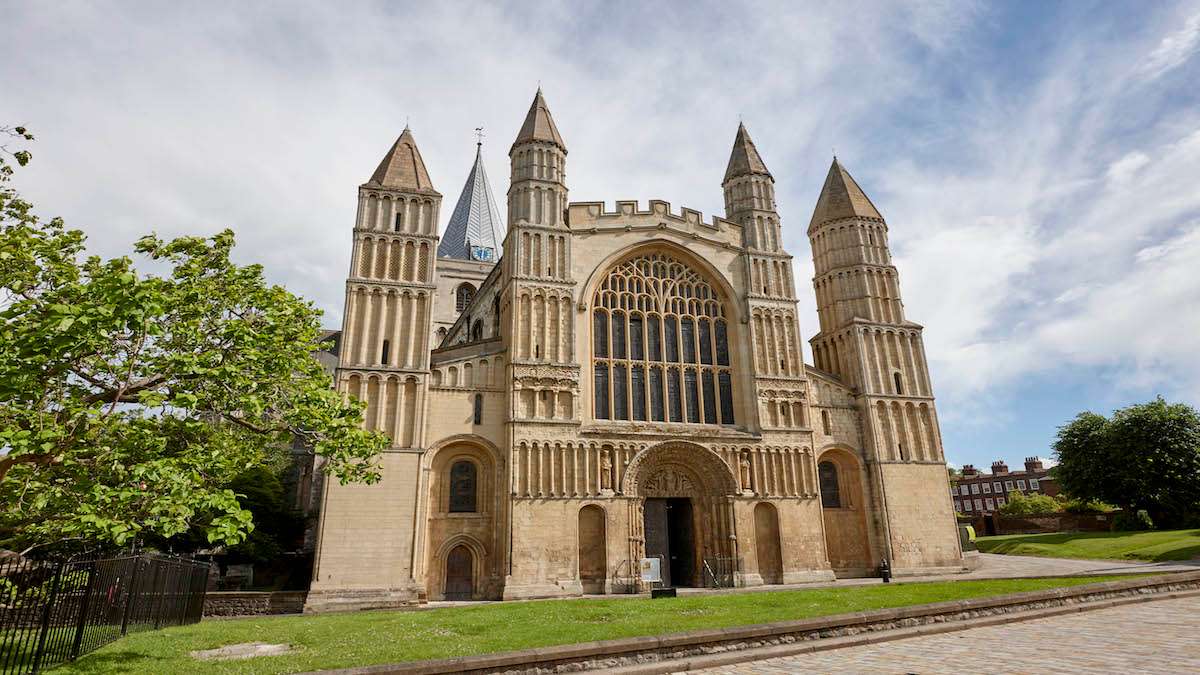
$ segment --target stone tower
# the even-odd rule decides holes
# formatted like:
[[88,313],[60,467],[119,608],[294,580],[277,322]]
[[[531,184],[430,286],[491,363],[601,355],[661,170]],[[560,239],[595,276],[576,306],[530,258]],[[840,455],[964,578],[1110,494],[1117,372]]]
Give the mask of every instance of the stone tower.
[[830,168],[808,228],[815,266],[814,287],[817,301],[820,332],[810,339],[816,367],[835,375],[852,388],[863,422],[863,451],[881,517],[875,518],[887,557],[897,571],[941,561],[946,565],[955,564],[960,553],[951,528],[926,529],[927,521],[950,519],[953,512],[944,477],[944,459],[920,325],[905,319],[896,266],[892,265],[886,222],[858,184],[835,158]]
[[760,428],[766,432],[807,428],[804,400],[804,366],[801,355],[794,286],[792,278],[792,256],[783,249],[780,219],[776,209],[774,181],[743,124],[739,124],[723,183],[726,218],[742,225],[745,250],[746,300],[750,315]]
[[[552,430],[562,432],[579,426],[580,367],[574,355],[575,283],[572,273],[571,233],[566,226],[567,191],[565,168],[567,149],[539,88],[510,151],[511,171],[508,205],[509,226],[502,263],[502,286],[499,295],[502,330],[510,353],[509,431],[513,437],[540,437]],[[504,598],[537,596],[560,591],[540,575],[542,550],[536,538],[513,538]],[[511,517],[513,522],[533,522],[539,513],[535,501],[513,502]],[[538,484],[538,497],[549,487]],[[510,481],[516,467],[509,466]],[[539,453],[549,447],[541,444]]]
[[[546,364],[564,370],[564,375],[577,382],[579,367],[574,358],[572,333],[574,280],[571,273],[571,237],[565,223],[567,200],[565,165],[567,150],[539,88],[510,152],[511,180],[508,195],[509,232],[505,242],[504,271],[506,286],[502,295],[503,324],[510,332],[511,361],[514,381],[533,384],[533,365],[544,377]],[[513,419],[575,419],[574,405],[579,392],[539,389],[531,387],[516,391],[513,403]]]
[[325,492],[310,608],[353,605],[360,594],[376,605],[392,597],[401,601],[414,598],[421,589],[413,579],[415,491],[420,460],[425,443],[424,424],[433,301],[432,283],[438,242],[437,227],[441,195],[434,189],[411,131],[406,127],[367,182],[358,187],[358,209],[347,288],[340,359],[336,377],[339,390],[365,403],[365,427],[388,434],[392,445],[382,456],[382,480],[374,485],[341,485],[329,480]]

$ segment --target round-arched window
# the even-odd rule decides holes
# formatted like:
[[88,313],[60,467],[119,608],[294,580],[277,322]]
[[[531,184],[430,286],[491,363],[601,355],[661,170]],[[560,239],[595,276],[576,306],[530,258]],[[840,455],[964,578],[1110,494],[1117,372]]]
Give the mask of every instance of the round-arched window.
[[593,413],[598,420],[661,421],[731,425],[735,423],[726,308],[718,291],[704,278],[681,260],[664,253],[649,253],[628,259],[613,268],[598,286],[593,299]]
[[842,504],[838,472],[838,468],[834,462],[826,460],[819,463],[818,468],[819,489],[823,508],[841,508]]
[[449,513],[473,513],[477,511],[476,499],[477,485],[475,464],[465,460],[461,460],[454,463],[450,469],[449,502]]

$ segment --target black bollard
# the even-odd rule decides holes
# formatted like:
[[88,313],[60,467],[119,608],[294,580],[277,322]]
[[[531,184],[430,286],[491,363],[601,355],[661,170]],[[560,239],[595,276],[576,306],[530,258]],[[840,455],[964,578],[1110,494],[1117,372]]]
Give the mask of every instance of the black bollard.
[[883,557],[879,568],[880,576],[884,584],[885,583],[890,583],[892,575],[890,565],[887,559]]

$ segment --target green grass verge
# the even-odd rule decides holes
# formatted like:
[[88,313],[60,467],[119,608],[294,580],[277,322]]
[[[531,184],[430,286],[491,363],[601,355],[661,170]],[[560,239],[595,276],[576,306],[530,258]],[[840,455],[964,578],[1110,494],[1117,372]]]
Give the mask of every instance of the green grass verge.
[[1189,560],[1200,557],[1200,529],[1170,531],[1061,533],[1029,535],[1009,535],[979,538],[976,543],[981,552],[1065,558],[1129,560],[1156,562]]
[[[104,673],[282,673],[460,656],[590,641],[744,625],[1078,585],[1126,577],[1067,577],[1036,579],[974,580],[921,583],[903,583],[682,597],[674,599],[594,599],[496,603],[418,611],[382,611],[324,615],[204,621],[198,624],[129,636],[54,672]],[[188,652],[250,641],[294,644],[297,654],[220,662],[201,662],[191,659]]]

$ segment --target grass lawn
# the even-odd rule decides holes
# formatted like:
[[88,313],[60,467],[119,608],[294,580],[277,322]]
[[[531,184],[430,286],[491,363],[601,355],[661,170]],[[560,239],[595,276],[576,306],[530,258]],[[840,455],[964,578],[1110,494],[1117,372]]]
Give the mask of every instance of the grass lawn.
[[[217,620],[129,636],[54,672],[101,673],[280,673],[478,654],[543,646],[751,624],[1077,585],[1126,577],[1067,577],[1042,579],[974,580],[922,583],[899,583],[802,590],[697,596],[652,600],[646,598],[566,600],[497,603],[418,611],[382,611],[324,615]],[[190,651],[252,641],[293,644],[299,653],[238,661],[200,662],[189,658]]]
[[1140,532],[1102,532],[996,536],[979,538],[976,543],[981,552],[1065,558],[1131,560],[1155,562],[1189,560],[1200,557],[1200,529]]

